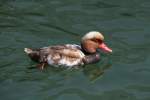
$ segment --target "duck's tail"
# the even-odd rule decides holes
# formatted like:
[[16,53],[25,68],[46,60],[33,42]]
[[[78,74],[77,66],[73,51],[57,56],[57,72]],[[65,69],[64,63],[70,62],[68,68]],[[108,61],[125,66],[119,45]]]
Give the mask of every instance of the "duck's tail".
[[39,51],[37,50],[33,50],[29,48],[24,48],[24,52],[33,60],[38,62],[40,59]]
[[29,48],[24,48],[24,52],[27,54],[29,54],[33,52],[33,50]]

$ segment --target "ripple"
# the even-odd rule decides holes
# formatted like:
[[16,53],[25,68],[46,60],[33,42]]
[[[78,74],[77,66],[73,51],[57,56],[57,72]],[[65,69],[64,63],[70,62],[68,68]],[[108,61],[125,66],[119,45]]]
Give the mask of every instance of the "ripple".
[[137,68],[139,69],[135,69],[134,72],[141,73],[150,73],[150,69],[148,68]]
[[61,28],[61,27],[50,24],[42,23],[41,25],[53,28],[54,29],[59,30],[66,33],[66,34],[70,34],[74,36],[79,36],[79,34],[66,30],[68,29]]
[[87,100],[90,100],[95,98],[99,98],[100,96],[99,95],[91,94],[87,93],[87,92],[80,89],[72,88],[67,88],[69,89],[65,89],[59,92],[54,95],[49,96],[47,99],[51,99],[49,98],[54,99],[56,99],[61,97],[65,95],[66,94],[71,95],[75,94],[81,98],[83,98]]
[[112,100],[112,98],[116,100],[123,100],[121,99],[126,100],[136,100],[136,96],[133,96],[135,95],[127,91],[123,90],[111,90],[113,91],[108,91],[103,93],[102,98],[102,99],[111,100]]
[[110,8],[119,7],[119,5],[116,5],[108,3],[101,1],[96,1],[98,2],[89,3],[87,2],[83,5],[86,5],[86,7],[101,8]]
[[148,94],[150,90],[150,86],[148,85],[133,85],[129,86],[126,88],[130,89],[142,92],[148,92]]
[[120,13],[120,15],[127,17],[135,17],[135,15],[131,13],[127,13],[123,12],[125,13]]
[[48,98],[46,99],[58,99],[63,98],[65,99],[74,97],[74,94],[76,98],[80,98],[82,100],[93,100],[91,99],[95,100],[104,99],[108,100],[112,100],[112,98],[117,100],[120,99],[131,100],[135,100],[136,98],[133,94],[128,92],[124,90],[118,90],[106,91],[102,93],[100,92],[94,93],[96,94],[90,93],[89,93],[86,91],[79,89],[71,88],[67,88],[69,89],[65,89],[61,91],[54,95],[46,97]]
[[0,54],[1,58],[2,56],[5,57],[6,57],[12,54],[16,49],[15,48],[7,47],[2,47],[4,48],[0,48],[0,52],[1,50]]
[[23,12],[25,13],[21,13],[24,14],[26,16],[32,16],[33,18],[36,17],[41,17],[45,16],[43,13],[39,12]]
[[[112,37],[116,39],[115,40],[113,44],[112,44],[114,48],[114,51],[112,57],[116,59],[114,59],[112,60],[118,63],[130,64],[134,64],[138,63],[143,62],[147,59],[148,59],[149,55],[147,55],[147,54],[150,49],[148,46],[149,44],[150,43],[146,44],[131,44],[129,41],[128,43],[126,39],[129,39],[127,38],[118,38]],[[135,43],[137,43],[136,41]]]

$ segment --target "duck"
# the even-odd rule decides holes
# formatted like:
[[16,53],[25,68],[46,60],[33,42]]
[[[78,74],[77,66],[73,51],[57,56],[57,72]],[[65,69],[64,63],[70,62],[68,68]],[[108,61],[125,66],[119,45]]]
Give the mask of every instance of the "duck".
[[112,49],[107,46],[104,42],[104,37],[101,32],[95,31],[91,31],[87,33],[81,38],[81,42],[80,45],[75,44],[71,44],[53,45],[36,49],[26,48],[24,48],[24,51],[33,61],[38,62],[38,65],[37,65],[40,69],[44,69],[46,65],[54,66],[56,67],[63,66],[69,68],[77,68],[80,66],[81,66],[89,64],[96,63],[100,61],[100,53],[99,55],[100,50],[101,50],[107,53],[112,53]]

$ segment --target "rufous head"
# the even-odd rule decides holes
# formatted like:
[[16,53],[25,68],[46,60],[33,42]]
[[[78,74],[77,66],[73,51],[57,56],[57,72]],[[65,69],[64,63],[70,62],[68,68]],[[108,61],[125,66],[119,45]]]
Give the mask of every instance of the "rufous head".
[[104,51],[105,52],[111,52],[113,51],[109,48],[107,46],[104,42],[104,35],[103,37],[102,33],[96,31],[93,31],[89,32],[83,36],[81,43],[84,50],[88,53],[95,53],[97,49],[100,49]]

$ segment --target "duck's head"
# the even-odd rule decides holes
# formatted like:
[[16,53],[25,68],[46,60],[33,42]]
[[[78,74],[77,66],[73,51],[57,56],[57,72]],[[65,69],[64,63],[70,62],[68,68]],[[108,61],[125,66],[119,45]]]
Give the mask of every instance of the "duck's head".
[[81,42],[82,48],[86,51],[84,52],[91,53],[96,53],[97,49],[100,49],[105,52],[110,52],[111,54],[112,50],[104,43],[104,37],[100,32],[94,31],[92,31],[90,32],[86,34],[85,33],[85,37],[84,35]]

